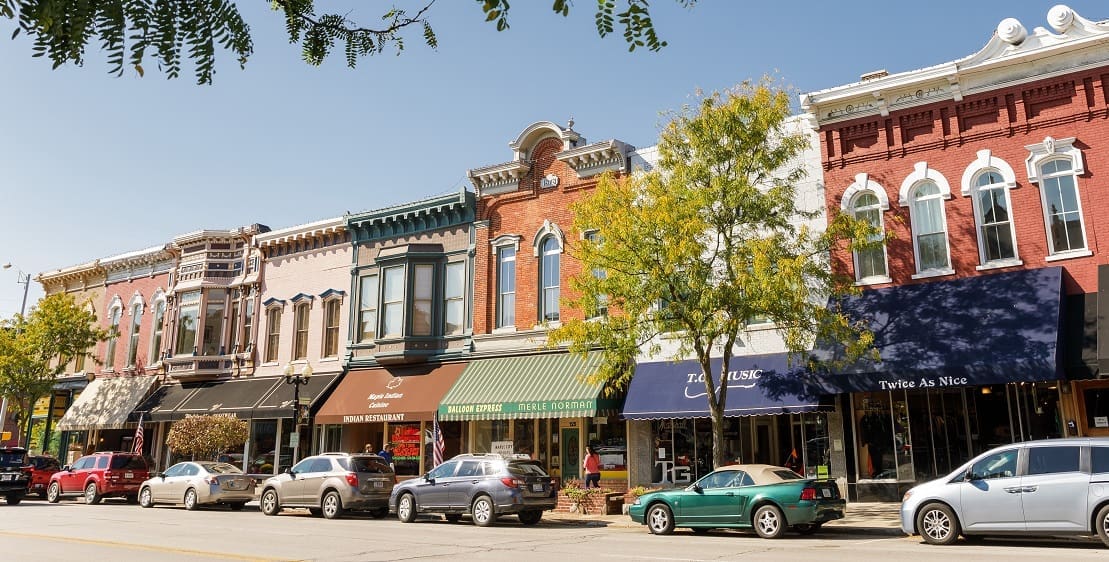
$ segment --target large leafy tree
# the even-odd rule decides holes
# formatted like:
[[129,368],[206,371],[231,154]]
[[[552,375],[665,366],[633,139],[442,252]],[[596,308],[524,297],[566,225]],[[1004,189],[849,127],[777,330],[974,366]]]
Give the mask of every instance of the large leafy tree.
[[[570,306],[585,311],[608,308],[604,320],[570,320],[551,334],[553,343],[569,343],[571,350],[582,351],[599,346],[605,350],[605,362],[595,377],[614,389],[625,386],[634,372],[634,360],[640,353],[668,355],[673,360],[695,357],[703,376],[712,426],[714,467],[724,463],[723,417],[727,396],[726,378],[734,347],[744,335],[747,319],[758,317],[771,321],[798,362],[804,362],[815,338],[823,335],[846,343],[846,357],[855,357],[871,349],[872,335],[833,306],[825,306],[830,298],[853,291],[852,283],[831,271],[829,249],[843,242],[859,249],[880,242],[881,237],[866,223],[844,215],[832,216],[826,229],[807,227],[818,212],[798,206],[797,184],[806,175],[800,157],[808,142],[796,127],[787,126],[790,109],[789,93],[769,79],[701,97],[697,103],[671,115],[659,141],[660,162],[656,170],[621,178],[603,177],[594,192],[573,206],[575,228],[582,232],[595,230],[600,236],[586,237],[570,250],[582,263],[582,273],[570,279]],[[676,346],[665,354],[658,340],[662,333]],[[709,366],[712,357],[723,357],[721,369],[714,373]]]
[[225,450],[243,445],[249,436],[249,430],[247,421],[230,416],[212,415],[189,416],[173,424],[167,436],[167,445],[175,452],[192,455],[203,460],[212,460],[219,453]]
[[[212,83],[217,49],[228,51],[243,67],[254,50],[249,26],[240,13],[234,0],[0,0],[0,16],[17,22],[12,38],[24,33],[32,39],[34,56],[48,56],[55,68],[67,63],[82,65],[89,42],[99,43],[106,52],[112,72],[120,74],[130,65],[141,75],[148,53],[170,78],[179,76],[183,60],[193,62],[198,83]],[[436,0],[420,0],[414,9],[388,8],[375,25],[359,25],[349,13],[318,12],[315,0],[271,0],[272,9],[283,13],[290,42],[301,44],[304,61],[318,66],[339,44],[348,65],[353,68],[361,57],[404,49],[406,33],[413,30],[428,47],[436,48],[439,44],[430,20]],[[647,0],[599,0],[594,15],[595,26],[601,37],[620,31],[630,50],[643,47],[656,52],[667,44],[657,36]],[[495,25],[498,32],[509,28],[509,0],[476,0],[487,21]],[[569,0],[553,0],[553,12],[568,17],[572,4]],[[697,0],[674,0],[688,8]]]
[[86,306],[79,305],[71,295],[55,294],[42,298],[27,317],[17,314],[12,319],[0,321],[0,396],[5,396],[18,412],[21,434],[25,432],[30,420],[34,401],[51,392],[57,376],[65,371],[67,365],[55,359],[62,357],[72,357],[85,353],[97,343],[108,338],[110,333],[96,326],[96,315]]

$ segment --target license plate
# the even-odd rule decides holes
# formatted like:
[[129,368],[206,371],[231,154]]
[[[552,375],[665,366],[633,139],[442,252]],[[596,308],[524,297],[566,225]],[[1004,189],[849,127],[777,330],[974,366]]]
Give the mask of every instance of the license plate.
[[373,481],[374,488],[382,488],[384,487],[384,483],[380,481],[375,481],[374,483]]
[[543,492],[544,490],[544,485],[541,483],[534,483],[536,484],[532,484],[532,491],[535,492]]
[[14,475],[9,474],[5,474],[1,476],[0,475],[0,480],[14,480]]
[[832,496],[832,490],[826,488],[822,490],[822,496],[825,498],[831,498]]
[[123,475],[126,476],[124,477],[129,479],[134,478],[134,476],[133,472],[127,472]]

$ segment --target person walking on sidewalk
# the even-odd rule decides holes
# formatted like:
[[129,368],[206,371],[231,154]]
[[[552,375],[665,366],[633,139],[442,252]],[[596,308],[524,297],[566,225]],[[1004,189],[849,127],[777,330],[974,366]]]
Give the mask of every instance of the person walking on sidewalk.
[[591,446],[586,446],[586,454],[583,460],[582,464],[585,476],[585,488],[599,488],[600,472],[600,457]]

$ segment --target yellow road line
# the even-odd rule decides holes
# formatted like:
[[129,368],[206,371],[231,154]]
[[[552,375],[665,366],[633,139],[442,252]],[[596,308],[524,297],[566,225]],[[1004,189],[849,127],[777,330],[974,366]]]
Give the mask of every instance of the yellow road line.
[[0,531],[0,536],[64,542],[99,546],[123,548],[127,549],[175,554],[251,562],[291,562],[295,559],[286,559],[268,558],[198,550],[158,546],[124,542],[40,534]]

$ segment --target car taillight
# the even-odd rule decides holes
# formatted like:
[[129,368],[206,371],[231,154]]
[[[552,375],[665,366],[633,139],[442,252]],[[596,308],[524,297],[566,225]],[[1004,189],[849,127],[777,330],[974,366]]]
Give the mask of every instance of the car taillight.
[[807,487],[802,490],[799,500],[816,500],[817,498],[816,489],[812,487]]
[[521,482],[515,478],[509,477],[502,477],[501,481],[506,487],[511,488],[517,488],[520,486]]
[[219,481],[217,477],[215,476],[210,476],[205,478],[205,482],[211,485],[218,485]]
[[348,472],[346,475],[346,480],[349,485],[353,487],[358,487],[359,483],[358,474],[354,472]]
[[118,475],[113,473],[111,470],[108,470],[103,473],[104,478],[109,479],[113,479],[118,478]]

